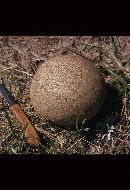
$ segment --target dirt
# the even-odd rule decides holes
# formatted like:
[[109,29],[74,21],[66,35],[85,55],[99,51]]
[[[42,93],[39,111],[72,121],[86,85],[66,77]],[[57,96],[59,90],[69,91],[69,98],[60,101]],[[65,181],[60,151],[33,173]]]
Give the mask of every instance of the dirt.
[[[130,145],[128,136],[129,132],[129,121],[130,114],[129,107],[129,93],[124,91],[120,97],[119,101],[115,100],[117,104],[121,104],[122,114],[120,110],[121,119],[114,125],[127,136],[123,142],[123,137],[120,133],[116,131],[116,135],[112,136],[108,126],[105,132],[102,129],[101,132],[93,132],[89,135],[85,133],[79,137],[75,136],[68,129],[61,130],[56,126],[49,124],[38,115],[31,104],[30,105],[29,89],[32,78],[40,65],[44,63],[47,58],[59,55],[69,55],[67,54],[79,55],[88,59],[96,65],[104,75],[104,77],[107,83],[111,83],[115,80],[109,75],[105,75],[105,70],[108,68],[113,68],[120,71],[123,77],[129,86],[130,82],[130,37],[126,36],[110,37],[103,36],[99,37],[95,36],[0,36],[0,74],[7,88],[11,91],[17,102],[21,107],[37,130],[42,134],[42,138],[47,137],[52,140],[56,147],[56,151],[56,153],[70,153],[89,154],[87,153],[101,154],[108,153],[112,154],[117,151],[116,148],[119,145],[125,149],[125,153],[129,153],[129,149]],[[3,143],[7,137],[11,132],[9,122],[2,108],[2,102],[0,105],[0,152],[4,153],[4,147]],[[16,121],[8,110],[8,105],[5,104],[7,110],[12,120],[14,126],[18,125],[17,121]],[[101,123],[100,114],[96,121],[96,125]],[[103,126],[107,126],[107,122],[102,124]],[[127,102],[122,104],[122,100]],[[118,112],[114,111],[115,115]],[[55,151],[51,150],[53,154]],[[108,138],[110,134],[110,139]]]

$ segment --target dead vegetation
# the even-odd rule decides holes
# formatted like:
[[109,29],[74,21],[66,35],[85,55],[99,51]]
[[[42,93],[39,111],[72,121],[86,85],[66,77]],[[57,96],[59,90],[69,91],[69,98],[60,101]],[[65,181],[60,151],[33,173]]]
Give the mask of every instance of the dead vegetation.
[[[129,154],[130,146],[130,52],[130,37],[114,36],[34,36],[0,36],[0,74],[6,86],[11,92],[37,130],[42,140],[42,146],[38,149],[33,149],[26,144],[23,131],[20,133],[19,125],[8,110],[8,105],[0,98],[0,153],[21,154],[74,154],[72,153],[81,154]],[[61,54],[65,55],[69,54],[80,55],[92,61],[102,72],[106,81],[108,88],[108,95],[102,111],[92,120],[88,122],[83,121],[82,125],[77,122],[73,129],[70,129],[69,126],[65,128],[60,128],[43,120],[35,111],[30,103],[29,90],[31,80],[38,67],[48,58],[57,55],[61,55]]]

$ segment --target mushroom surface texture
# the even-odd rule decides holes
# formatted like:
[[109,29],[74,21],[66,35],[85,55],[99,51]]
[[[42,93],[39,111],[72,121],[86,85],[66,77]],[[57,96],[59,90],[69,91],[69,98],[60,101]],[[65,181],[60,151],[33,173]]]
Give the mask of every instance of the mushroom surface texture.
[[45,119],[59,125],[64,126],[68,125],[72,126],[76,124],[77,118],[83,121],[83,119],[89,120],[93,118],[101,109],[104,101],[106,92],[105,81],[102,75],[93,63],[82,57],[73,55],[60,55],[62,56],[57,56],[50,58],[39,67],[32,80],[30,90],[30,94],[31,102],[38,114]]

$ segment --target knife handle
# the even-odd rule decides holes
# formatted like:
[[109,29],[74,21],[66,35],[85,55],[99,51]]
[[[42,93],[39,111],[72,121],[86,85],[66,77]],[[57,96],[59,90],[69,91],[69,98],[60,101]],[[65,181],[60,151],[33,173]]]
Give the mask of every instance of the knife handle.
[[10,105],[9,109],[15,117],[20,124],[22,129],[26,126],[28,127],[25,130],[25,136],[27,140],[27,143],[31,145],[32,146],[36,146],[37,148],[40,144],[40,139],[36,131],[30,122],[25,114],[21,108],[18,104],[15,104],[11,106]]

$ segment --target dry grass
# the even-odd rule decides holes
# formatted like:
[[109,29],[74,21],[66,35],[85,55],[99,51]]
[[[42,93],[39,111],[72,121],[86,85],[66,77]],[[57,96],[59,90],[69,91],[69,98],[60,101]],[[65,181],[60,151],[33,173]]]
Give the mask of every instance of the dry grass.
[[[42,146],[38,149],[33,149],[26,144],[23,133],[19,133],[19,125],[10,113],[6,104],[1,101],[0,108],[0,153],[21,154],[67,154],[75,153],[80,154],[129,154],[130,146],[130,76],[130,56],[129,52],[130,46],[130,37],[112,36],[92,37],[94,36],[8,36],[0,38],[0,75],[3,79],[7,87],[11,92],[37,130],[42,140]],[[37,114],[30,103],[29,92],[30,83],[33,76],[38,68],[46,59],[55,55],[60,55],[63,54],[65,55],[70,54],[77,54],[87,58],[93,62],[102,72],[108,86],[108,96],[101,112],[92,120],[88,122],[83,121],[82,126],[77,123],[76,127],[70,129],[69,126],[63,129],[48,123]]]

